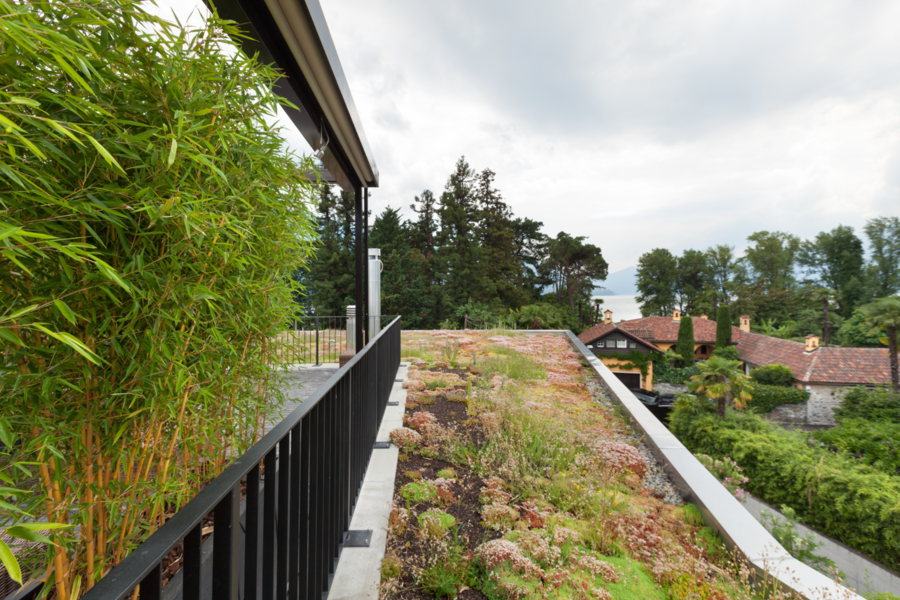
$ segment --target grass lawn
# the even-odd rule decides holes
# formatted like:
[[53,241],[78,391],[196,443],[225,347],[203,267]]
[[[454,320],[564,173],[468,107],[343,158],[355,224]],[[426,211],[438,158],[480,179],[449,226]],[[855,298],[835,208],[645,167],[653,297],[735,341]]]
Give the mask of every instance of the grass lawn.
[[401,449],[381,589],[382,598],[576,598],[580,599],[755,598],[747,582],[748,570],[731,559],[714,532],[704,527],[697,508],[680,502],[646,450],[636,445],[634,434],[607,401],[604,408],[597,400],[603,394],[565,338],[548,335],[529,336],[507,332],[435,332],[403,334],[402,359],[411,362],[405,426],[390,435]]

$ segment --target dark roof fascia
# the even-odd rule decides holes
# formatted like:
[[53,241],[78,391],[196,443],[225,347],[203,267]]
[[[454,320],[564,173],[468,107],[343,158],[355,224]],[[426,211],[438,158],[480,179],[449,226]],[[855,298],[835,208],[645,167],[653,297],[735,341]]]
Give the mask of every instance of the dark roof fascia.
[[266,3],[252,0],[204,0],[210,8],[214,6],[221,18],[235,21],[247,36],[235,41],[248,56],[257,56],[261,62],[275,65],[285,76],[275,83],[274,92],[299,108],[284,106],[285,111],[311,147],[318,148],[323,131],[329,142],[322,161],[326,170],[332,174],[335,182],[347,191],[357,187],[378,187],[378,170],[374,160],[321,8],[317,0],[294,0],[318,36],[317,43],[322,59],[328,62],[333,85],[339,92],[343,106],[352,121],[354,130],[350,142],[359,144],[357,151],[362,153],[373,175],[368,177],[358,171],[350,158],[351,149],[343,147],[337,134],[337,124],[326,117],[326,112],[314,92]]

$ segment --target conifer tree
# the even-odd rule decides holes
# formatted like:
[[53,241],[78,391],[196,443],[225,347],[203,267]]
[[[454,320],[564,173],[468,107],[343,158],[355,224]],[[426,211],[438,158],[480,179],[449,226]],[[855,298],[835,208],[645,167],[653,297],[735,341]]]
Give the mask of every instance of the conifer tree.
[[729,305],[721,305],[718,307],[717,320],[717,326],[716,349],[725,348],[732,345],[732,321]]
[[352,193],[335,194],[331,186],[323,186],[317,205],[317,228],[319,236],[319,245],[315,258],[311,263],[308,276],[304,282],[308,289],[308,306],[314,314],[325,315],[342,315],[346,313],[346,307],[354,302],[355,286],[354,250],[354,198]]
[[462,156],[457,162],[455,170],[448,179],[436,211],[439,217],[441,226],[438,236],[438,247],[436,253],[436,267],[439,277],[443,283],[446,299],[451,306],[463,305],[475,297],[481,285],[481,251],[477,240],[474,235],[476,206],[475,189],[475,173]]
[[481,254],[481,267],[477,275],[478,287],[473,298],[481,302],[514,309],[518,308],[527,302],[528,295],[522,284],[524,267],[517,254],[516,238],[510,209],[503,201],[499,191],[492,186],[496,174],[489,169],[485,169],[478,175],[475,193],[477,203],[478,231]]
[[695,345],[693,325],[691,317],[683,317],[680,323],[679,327],[675,352],[682,357],[676,361],[676,367],[683,368],[693,365],[694,361],[694,349]]

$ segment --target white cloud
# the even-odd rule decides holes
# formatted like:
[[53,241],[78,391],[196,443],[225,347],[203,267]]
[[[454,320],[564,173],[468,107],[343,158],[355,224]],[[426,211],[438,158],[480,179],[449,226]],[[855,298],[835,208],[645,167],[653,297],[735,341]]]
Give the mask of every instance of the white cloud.
[[726,242],[741,247],[749,234],[759,229],[786,230],[806,237],[842,223],[858,227],[875,215],[900,213],[900,47],[894,24],[900,21],[900,4],[887,2],[782,1],[706,3],[484,2],[423,3],[412,0],[333,0],[322,4],[381,173],[381,189],[373,194],[373,207],[407,206],[424,187],[439,193],[457,158],[464,153],[473,167],[497,171],[497,183],[516,214],[544,221],[549,234],[563,230],[588,237],[602,247],[614,270],[633,264],[641,253],[659,245],[677,250]]
[[[497,184],[517,215],[544,221],[546,232],[585,235],[602,248],[613,271],[634,264],[640,254],[660,245],[676,251],[726,242],[741,248],[748,234],[761,229],[782,230],[808,237],[842,223],[859,228],[869,217],[900,214],[900,36],[896,35],[900,3],[868,0],[761,0],[751,3],[734,1],[538,2],[531,0],[424,2],[416,0],[323,0],[322,5],[381,174],[381,188],[373,192],[371,205],[377,212],[389,204],[404,210],[424,188],[439,194],[457,158],[464,154],[474,168],[495,170]],[[203,5],[197,0],[159,0],[163,11],[174,5],[179,15]],[[302,152],[309,149],[295,131],[289,143]]]

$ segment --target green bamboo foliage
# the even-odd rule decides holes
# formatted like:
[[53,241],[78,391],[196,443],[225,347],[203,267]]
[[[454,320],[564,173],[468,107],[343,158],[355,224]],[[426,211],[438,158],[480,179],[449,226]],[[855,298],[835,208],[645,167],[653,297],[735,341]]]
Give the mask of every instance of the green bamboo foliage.
[[[271,346],[292,312],[290,275],[305,264],[314,242],[307,206],[315,186],[301,174],[312,169],[310,162],[287,155],[278,129],[268,124],[278,101],[271,91],[278,73],[233,49],[234,26],[214,18],[200,30],[187,31],[149,16],[132,0],[0,1],[0,265],[0,441],[0,528],[19,537],[48,540],[48,570],[43,573],[61,600],[80,596],[256,439],[267,415],[280,404],[279,373],[266,358],[278,351]],[[46,537],[28,523],[44,520],[60,524]]]

